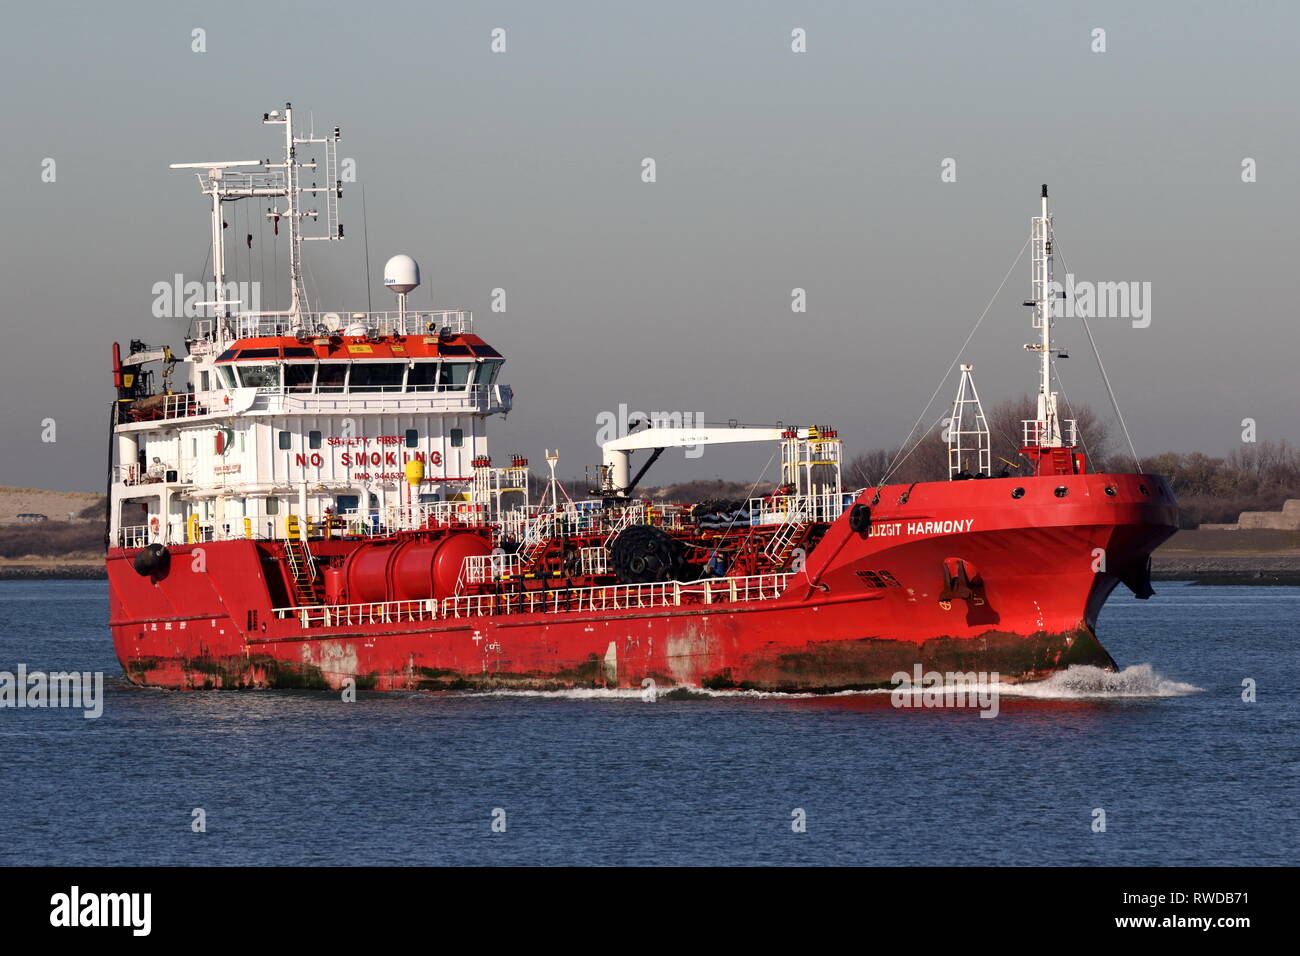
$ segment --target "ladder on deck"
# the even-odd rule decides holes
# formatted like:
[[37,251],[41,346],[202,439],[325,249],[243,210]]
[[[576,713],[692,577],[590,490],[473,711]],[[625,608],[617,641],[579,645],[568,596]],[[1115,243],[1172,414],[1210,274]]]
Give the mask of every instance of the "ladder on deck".
[[291,573],[294,591],[294,601],[296,606],[310,606],[318,603],[313,581],[315,574],[314,564],[305,543],[291,538],[286,538],[284,543],[286,556]]
[[764,552],[775,568],[782,568],[802,538],[809,524],[806,512],[790,512],[786,520],[768,542]]
[[1053,448],[1051,455],[1052,465],[1054,474],[1063,475],[1074,473],[1073,448]]
[[610,524],[609,532],[604,540],[604,548],[609,549],[620,533],[627,528],[645,517],[644,510],[641,506],[624,506],[621,512]]
[[528,529],[522,538],[520,554],[523,567],[528,568],[544,554],[552,539],[556,528],[556,519],[554,515],[547,514],[539,517]]

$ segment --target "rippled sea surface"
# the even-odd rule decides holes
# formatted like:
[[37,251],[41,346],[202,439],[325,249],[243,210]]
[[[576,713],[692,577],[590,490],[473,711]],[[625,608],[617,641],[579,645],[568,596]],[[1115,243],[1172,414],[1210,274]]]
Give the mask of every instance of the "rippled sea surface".
[[[1103,613],[1098,632],[1123,672],[1076,671],[1003,696],[995,720],[968,709],[894,708],[887,693],[794,699],[733,693],[644,702],[639,694],[465,695],[363,695],[353,704],[323,692],[174,692],[127,685],[110,646],[104,582],[0,582],[0,670],[91,670],[106,675],[102,718],[56,709],[0,709],[0,863],[7,864],[1297,864],[1300,589],[1163,585],[1149,603],[1117,593]],[[1243,679],[1257,682],[1257,703],[1242,702]],[[202,808],[207,832],[192,832],[195,808]]]

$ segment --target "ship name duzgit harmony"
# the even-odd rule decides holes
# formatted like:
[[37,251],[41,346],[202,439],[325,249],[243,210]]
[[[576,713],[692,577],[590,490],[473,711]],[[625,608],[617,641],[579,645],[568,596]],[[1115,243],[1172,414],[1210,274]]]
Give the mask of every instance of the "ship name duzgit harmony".
[[[134,340],[124,355],[115,343],[107,563],[112,640],[131,681],[174,688],[343,687],[383,690],[679,686],[818,693],[887,686],[899,670],[997,671],[1005,681],[1035,680],[1075,663],[1115,667],[1093,631],[1101,605],[1120,582],[1148,597],[1150,553],[1176,529],[1176,502],[1165,480],[1154,475],[1091,473],[1073,421],[1061,419],[1052,385],[1052,238],[1046,187],[1032,227],[1032,301],[1041,369],[1036,418],[1024,423],[1022,474],[994,475],[987,428],[967,365],[963,366],[949,436],[950,480],[843,489],[841,439],[832,427],[674,427],[656,424],[606,442],[586,499],[573,500],[554,479],[535,500],[525,457],[494,464],[487,445],[487,421],[510,411],[513,395],[500,380],[504,356],[477,334],[470,312],[409,308],[419,269],[406,255],[388,261],[383,282],[398,296],[396,312],[336,313],[311,310],[303,277],[303,242],[341,239],[336,127],[328,136],[298,135],[289,105],[262,118],[284,132],[284,161],[190,163],[211,206],[212,315],[192,323],[185,357]],[[664,449],[741,442],[773,442],[781,460],[777,490],[742,501],[691,507],[637,498],[638,481]],[[283,312],[244,309],[227,291],[224,207],[243,201],[286,233],[289,305]],[[323,168],[303,154],[311,147],[324,154]],[[189,384],[171,381],[183,362]],[[302,185],[306,173],[327,185]]]

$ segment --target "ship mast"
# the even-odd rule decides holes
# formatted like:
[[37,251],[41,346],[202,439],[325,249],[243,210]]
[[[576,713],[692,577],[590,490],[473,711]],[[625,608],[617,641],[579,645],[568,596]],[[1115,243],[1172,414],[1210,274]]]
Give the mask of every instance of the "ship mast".
[[1056,394],[1052,389],[1052,370],[1054,356],[1068,357],[1064,349],[1053,345],[1052,330],[1056,300],[1066,295],[1056,288],[1053,278],[1053,243],[1052,220],[1049,212],[1047,186],[1043,184],[1041,195],[1041,214],[1031,220],[1032,266],[1032,297],[1023,304],[1034,308],[1033,326],[1040,331],[1040,341],[1025,345],[1026,350],[1039,353],[1040,378],[1035,419],[1023,421],[1024,431],[1021,452],[1034,463],[1037,475],[1082,473],[1086,465],[1084,456],[1077,452],[1077,421],[1060,419]]
[[1036,444],[1043,447],[1059,447],[1063,445],[1056,395],[1052,390],[1051,373],[1052,357],[1051,334],[1055,296],[1053,292],[1053,263],[1051,233],[1051,218],[1049,214],[1047,185],[1043,183],[1041,195],[1041,215],[1032,219],[1032,290],[1036,311],[1034,326],[1041,330],[1041,342],[1025,348],[1040,351],[1041,379],[1037,402],[1037,421],[1041,424]]
[[[310,311],[303,280],[302,245],[303,241],[343,239],[343,230],[338,218],[338,201],[342,193],[342,183],[338,177],[337,146],[341,131],[336,126],[328,137],[294,136],[292,105],[286,102],[285,109],[263,113],[263,125],[284,125],[284,162],[274,163],[269,160],[170,164],[173,169],[196,169],[202,193],[212,197],[212,247],[215,299],[199,304],[213,308],[219,329],[233,335],[226,322],[230,315],[229,306],[242,304],[226,297],[223,203],[253,197],[285,198],[287,209],[267,208],[266,219],[286,221],[290,248],[289,255],[290,303],[288,311],[240,311],[247,316],[286,316],[296,320]],[[320,168],[315,160],[301,162],[298,158],[298,147],[305,144],[324,144],[326,186],[300,186],[300,170]],[[302,220],[307,217],[317,220],[324,215],[325,235],[303,235]],[[302,194],[325,194],[325,210],[303,208]],[[248,172],[226,172],[234,167],[262,167]]]
[[[285,159],[283,163],[264,163],[269,168],[283,168],[285,185],[282,194],[286,200],[286,212],[280,213],[278,208],[269,210],[266,216],[286,218],[290,243],[289,269],[291,298],[289,316],[295,318],[309,311],[302,274],[302,241],[343,239],[343,229],[338,220],[338,201],[342,193],[342,184],[337,173],[336,145],[340,137],[340,127],[334,127],[332,136],[314,137],[314,130],[306,137],[294,135],[292,106],[287,102],[283,111],[273,111],[263,115],[263,125],[283,125],[285,132]],[[327,180],[334,180],[321,187],[313,183],[310,187],[299,186],[299,174],[302,169],[319,169],[317,161],[300,162],[297,155],[298,145],[323,144],[326,152],[325,172]],[[326,233],[318,236],[303,236],[301,227],[302,219],[309,216],[317,220],[321,214],[319,209],[302,210],[301,194],[323,194],[325,198]]]

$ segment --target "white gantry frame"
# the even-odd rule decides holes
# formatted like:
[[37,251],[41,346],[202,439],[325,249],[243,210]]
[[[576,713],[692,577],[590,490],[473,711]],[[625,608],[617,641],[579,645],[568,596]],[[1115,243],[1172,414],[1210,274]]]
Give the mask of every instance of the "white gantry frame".
[[961,376],[948,431],[948,459],[950,480],[962,473],[991,475],[991,451],[988,427],[972,377],[973,365],[963,364],[961,368]]

